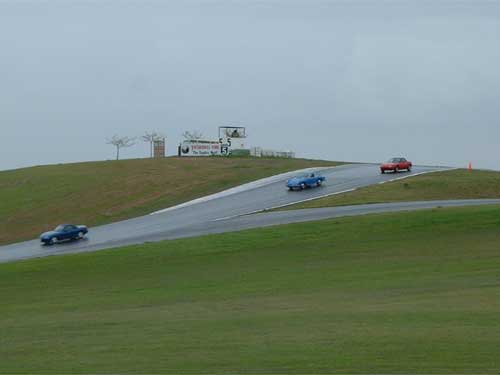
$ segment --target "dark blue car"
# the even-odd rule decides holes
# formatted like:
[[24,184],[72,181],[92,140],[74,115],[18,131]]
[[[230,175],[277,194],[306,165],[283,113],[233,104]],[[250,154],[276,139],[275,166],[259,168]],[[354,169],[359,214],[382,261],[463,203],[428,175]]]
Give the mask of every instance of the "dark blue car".
[[48,245],[52,245],[58,242],[71,240],[78,239],[83,239],[88,232],[88,228],[83,225],[61,224],[52,231],[46,232],[40,235],[40,239],[43,244]]
[[326,179],[325,177],[320,175],[316,175],[314,172],[310,174],[306,174],[298,176],[292,178],[287,181],[287,187],[291,190],[302,190],[309,187],[317,187],[321,186]]

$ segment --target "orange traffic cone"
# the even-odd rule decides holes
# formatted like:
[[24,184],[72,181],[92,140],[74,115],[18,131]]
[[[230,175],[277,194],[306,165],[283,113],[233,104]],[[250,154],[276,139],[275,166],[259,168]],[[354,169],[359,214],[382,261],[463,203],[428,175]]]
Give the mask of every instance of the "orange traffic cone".
[[472,164],[470,161],[468,165],[468,170],[471,171],[472,171]]

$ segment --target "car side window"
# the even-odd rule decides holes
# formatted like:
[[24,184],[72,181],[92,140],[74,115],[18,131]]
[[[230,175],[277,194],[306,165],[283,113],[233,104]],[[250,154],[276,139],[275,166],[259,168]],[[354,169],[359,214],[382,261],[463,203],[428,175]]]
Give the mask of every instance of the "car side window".
[[71,225],[67,225],[64,230],[67,231],[72,231],[74,228],[75,227]]

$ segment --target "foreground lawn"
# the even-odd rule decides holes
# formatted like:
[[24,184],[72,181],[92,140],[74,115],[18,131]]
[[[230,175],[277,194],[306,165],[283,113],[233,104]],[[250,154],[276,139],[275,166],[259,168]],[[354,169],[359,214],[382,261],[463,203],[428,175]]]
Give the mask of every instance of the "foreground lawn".
[[476,208],[449,209],[348,218],[158,243],[101,252],[48,258],[0,265],[0,373],[159,373],[333,373],[497,373],[500,364],[500,206]]
[[335,165],[339,163],[298,159],[224,158],[167,158],[165,159],[143,159],[43,166],[0,172],[0,244],[31,238],[64,222],[92,225],[96,225],[138,216],[257,179],[288,171],[315,166]]
[[[489,198],[500,198],[500,172],[458,169],[449,171],[426,174],[384,184],[371,186],[347,193],[323,198],[283,208],[284,209],[313,208],[374,203],[431,200],[466,199]],[[399,176],[394,177],[404,176],[403,172]]]

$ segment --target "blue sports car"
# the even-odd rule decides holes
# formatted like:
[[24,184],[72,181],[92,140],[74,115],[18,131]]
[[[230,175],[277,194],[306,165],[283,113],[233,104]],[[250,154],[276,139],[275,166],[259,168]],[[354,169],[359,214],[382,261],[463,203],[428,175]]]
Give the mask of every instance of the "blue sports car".
[[88,232],[88,228],[86,226],[82,225],[63,224],[58,226],[52,231],[46,232],[40,235],[40,239],[42,243],[48,245],[52,245],[58,242],[84,238]]
[[327,179],[323,176],[317,175],[314,173],[310,173],[312,174],[308,174],[297,176],[292,178],[287,181],[287,186],[289,190],[295,190],[297,189],[302,190],[308,187],[319,187]]

